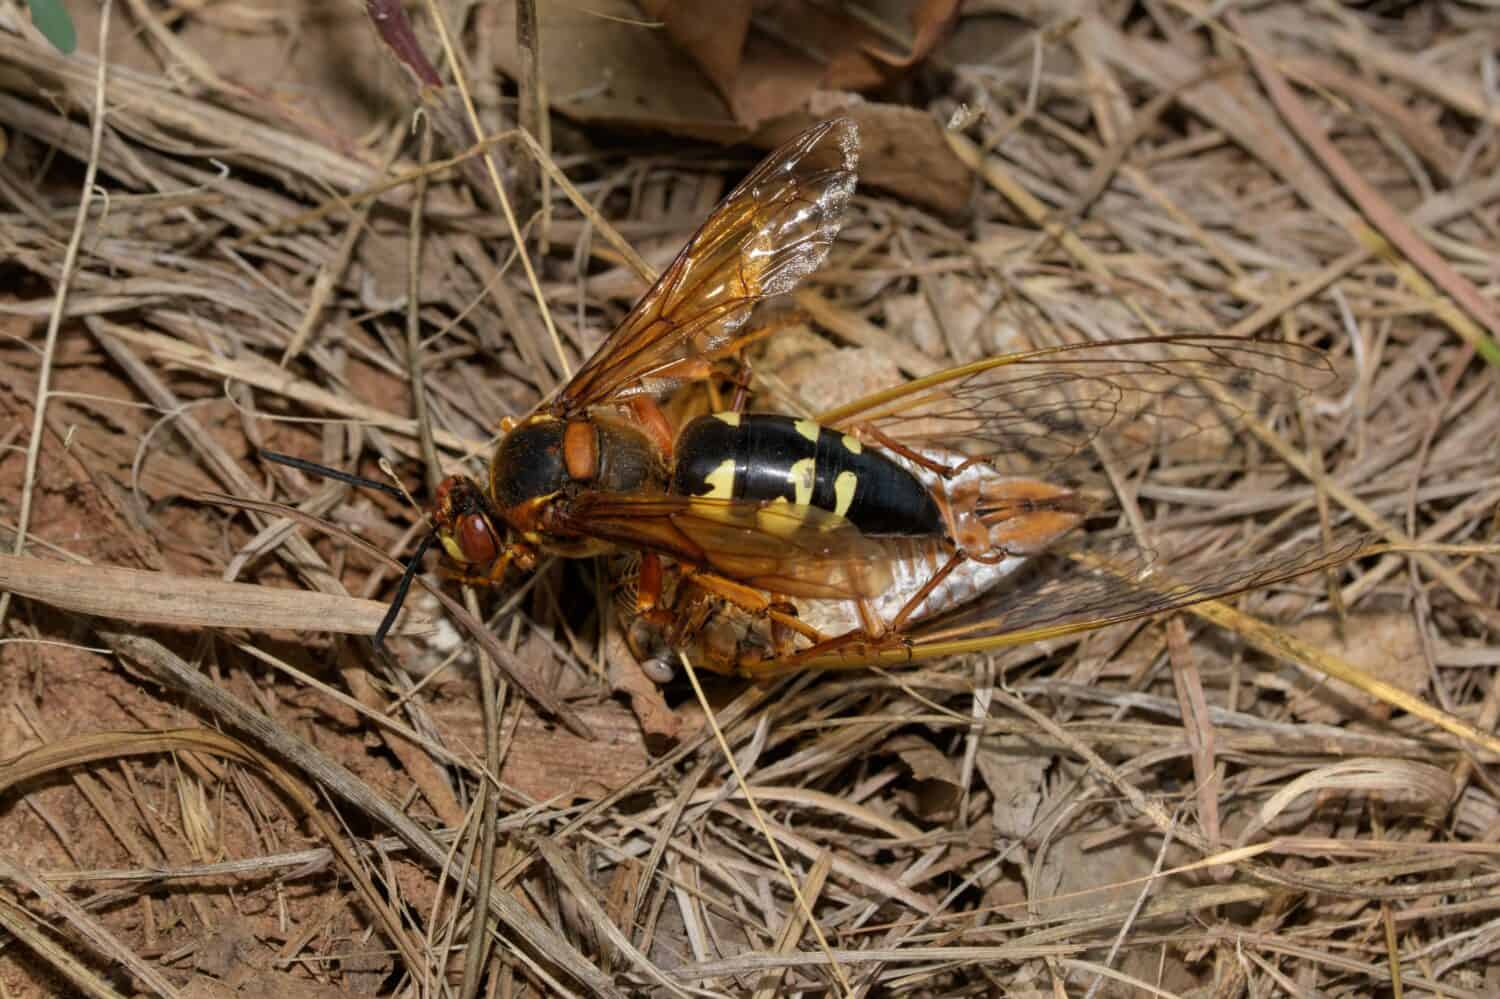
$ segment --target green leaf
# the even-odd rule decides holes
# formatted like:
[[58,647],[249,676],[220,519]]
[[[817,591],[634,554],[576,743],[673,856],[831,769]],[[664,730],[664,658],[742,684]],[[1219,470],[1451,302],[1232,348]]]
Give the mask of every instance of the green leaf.
[[71,54],[76,47],[77,41],[75,28],[61,0],[30,0],[29,4],[32,23],[59,51],[66,55]]

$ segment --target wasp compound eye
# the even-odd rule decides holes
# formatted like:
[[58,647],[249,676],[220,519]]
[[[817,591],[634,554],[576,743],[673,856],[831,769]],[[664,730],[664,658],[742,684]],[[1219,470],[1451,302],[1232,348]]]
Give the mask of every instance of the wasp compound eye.
[[455,527],[457,545],[463,561],[471,564],[484,565],[490,564],[498,558],[500,553],[500,545],[487,518],[480,514],[471,514],[460,518]]

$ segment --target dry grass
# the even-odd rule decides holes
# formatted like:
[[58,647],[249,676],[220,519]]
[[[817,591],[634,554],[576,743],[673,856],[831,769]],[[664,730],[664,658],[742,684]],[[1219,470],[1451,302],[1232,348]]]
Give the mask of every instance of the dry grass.
[[[896,671],[791,677],[764,687],[680,679],[663,694],[640,680],[608,626],[607,582],[593,566],[550,563],[524,584],[459,603],[417,596],[387,659],[335,633],[368,634],[421,525],[404,504],[260,463],[261,446],[371,473],[387,457],[410,483],[479,460],[502,417],[524,415],[575,370],[749,159],[553,118],[540,167],[491,178],[482,158],[412,139],[406,83],[356,9],[127,3],[108,24],[107,61],[56,55],[0,6],[1,539],[27,538],[23,557],[3,559],[0,775],[0,987],[5,995],[679,995],[1493,995],[1500,990],[1500,789],[1491,783],[1500,717],[1499,356],[1500,148],[1487,9],[1455,3],[1358,10],[1278,3],[1223,14],[1143,6],[1128,28],[1094,13],[1060,25],[1013,25],[976,3],[912,88],[926,116],[961,128],[899,133],[974,177],[968,214],[944,219],[878,147],[912,118],[866,108],[862,128],[887,188],[863,188],[827,265],[795,297],[811,324],[780,336],[756,367],[760,406],[813,413],[900,378],[1026,345],[1190,331],[1280,335],[1325,349],[1343,384],[1220,432],[1105,466],[1125,525],[1211,559],[1371,531],[1393,551],[1184,615]],[[473,109],[485,134],[501,135],[515,104],[478,73]],[[488,13],[458,38],[472,61],[499,43]],[[428,94],[429,118],[461,129],[464,102]],[[528,81],[519,96],[568,110],[574,97]],[[75,10],[85,42],[104,38],[96,12]],[[452,626],[482,612],[483,646]]]

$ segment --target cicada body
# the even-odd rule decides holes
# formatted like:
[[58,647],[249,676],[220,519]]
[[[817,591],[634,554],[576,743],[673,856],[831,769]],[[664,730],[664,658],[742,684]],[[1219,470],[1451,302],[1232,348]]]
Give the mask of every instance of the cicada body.
[[[628,639],[638,658],[651,661],[654,675],[666,674],[678,652],[718,672],[753,672],[844,635],[846,643],[899,645],[914,628],[987,595],[1028,561],[1081,524],[1089,503],[1074,490],[1041,481],[1002,475],[986,462],[965,464],[964,455],[932,449],[909,458],[864,445],[858,437],[806,420],[771,415],[722,413],[701,418],[685,428],[673,487],[683,494],[765,502],[771,512],[788,517],[787,530],[800,530],[800,519],[832,513],[879,547],[878,556],[863,568],[865,585],[859,594],[819,592],[784,585],[764,610],[722,598],[693,574],[674,574],[662,588],[666,602],[677,610],[667,627],[639,613],[639,572],[635,573],[624,615],[629,624]],[[862,579],[852,566],[840,579]]]

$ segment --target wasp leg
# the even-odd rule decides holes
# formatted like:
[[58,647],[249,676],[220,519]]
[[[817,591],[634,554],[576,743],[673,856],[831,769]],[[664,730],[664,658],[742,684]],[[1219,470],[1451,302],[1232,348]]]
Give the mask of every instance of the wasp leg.
[[649,396],[642,395],[632,397],[625,402],[625,406],[652,444],[656,446],[665,460],[671,462],[675,437],[672,427],[655,399]]
[[651,658],[652,666],[647,673],[658,682],[666,682],[676,671],[679,653],[691,652],[694,664],[719,674],[729,676],[736,675],[736,665],[740,650],[736,644],[726,648],[709,638],[710,623],[716,613],[722,613],[726,602],[716,594],[684,580],[676,587],[674,607],[658,609],[656,616],[657,652]]
[[729,406],[729,411],[743,413],[747,404],[749,396],[749,388],[752,378],[752,371],[751,364],[747,358],[742,355],[738,360],[734,376],[731,380],[735,390]]
[[507,546],[484,573],[450,572],[448,577],[466,585],[493,587],[501,584],[511,562],[523,554],[514,550],[514,546]]
[[697,640],[719,603],[711,594],[684,586],[678,586],[676,603],[671,609],[659,608],[655,615],[661,648],[655,657],[656,671],[647,673],[659,683],[671,679],[678,667],[678,655],[681,650],[697,647],[700,654],[694,658],[711,671],[722,673],[730,672],[711,648],[706,647]]
[[759,325],[756,329],[734,341],[733,346],[738,364],[735,377],[730,379],[736,388],[730,407],[731,412],[744,412],[748,400],[752,369],[746,354],[746,348],[752,343],[794,325],[805,324],[809,319],[806,313],[796,310]]
[[718,674],[736,676],[739,662],[747,653],[735,638],[725,643],[725,633],[712,628],[714,618],[728,609],[746,612],[749,617],[770,618],[773,631],[788,617],[785,611],[754,591],[734,583],[698,573],[682,572],[668,599],[662,599],[669,592],[663,584],[665,571],[658,556],[644,554],[636,575],[636,592],[629,605],[628,644],[645,673],[658,683],[668,682],[677,670],[679,653],[690,653],[695,664]]
[[[769,336],[785,327],[805,320],[805,315],[794,312],[760,325],[753,329],[704,354],[695,354],[666,364],[652,371],[652,377],[671,381],[705,381],[725,372],[724,362],[742,355],[746,348],[755,342]],[[715,397],[715,408],[717,409],[716,389],[710,386],[711,397]]]
[[[637,579],[637,592],[632,608],[636,619],[658,636],[654,644],[664,650],[653,658],[662,662],[662,673],[677,651],[692,651],[695,665],[728,676],[745,676],[767,652],[777,662],[795,654],[798,641],[818,647],[827,640],[824,634],[801,620],[792,604],[773,600],[760,591],[716,574],[682,567],[670,606],[662,601],[662,568],[655,556],[644,555]],[[725,633],[719,630],[717,638],[710,638],[713,618],[728,607],[768,623],[770,648],[751,649],[742,638],[725,639]],[[640,662],[641,641],[631,642]]]
[[726,408],[717,379],[710,379],[705,383],[713,412],[743,412],[748,398],[751,375],[751,366],[744,352],[744,343],[738,353],[727,363],[731,366],[720,372],[724,381],[734,388],[734,394]]
[[712,412],[730,412],[743,413],[748,399],[751,376],[751,364],[742,353],[731,361],[726,369],[719,372],[723,380],[735,390],[727,407],[717,379],[709,379],[705,384],[709,397]]
[[649,552],[642,552],[637,575],[635,610],[638,616],[655,626],[665,628],[671,626],[674,616],[672,609],[662,606],[663,572],[660,556]]
[[848,658],[850,669],[864,664],[864,658],[870,654],[900,648],[911,649],[911,643],[901,633],[909,620],[938,586],[970,556],[958,549],[947,560],[902,607],[890,622],[882,621],[865,599],[855,601],[862,625],[861,629],[818,641],[799,651],[789,651],[778,646],[776,660],[764,663],[740,662],[737,671],[742,676],[760,682],[797,670],[801,663],[813,658],[841,654]]
[[745,349],[757,341],[765,338],[787,327],[808,321],[808,315],[796,309],[771,319],[738,336],[706,355],[710,359],[718,360],[742,355]]

